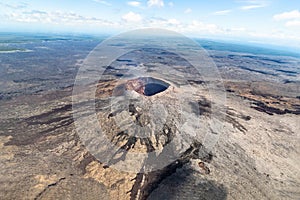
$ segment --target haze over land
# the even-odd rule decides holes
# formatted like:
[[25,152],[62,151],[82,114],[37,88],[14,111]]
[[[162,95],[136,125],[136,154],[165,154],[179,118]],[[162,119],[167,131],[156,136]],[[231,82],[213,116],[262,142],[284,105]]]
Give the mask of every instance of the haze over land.
[[300,6],[298,1],[270,0],[217,0],[212,3],[208,1],[199,2],[195,1],[167,0],[139,0],[135,1],[127,0],[79,0],[75,3],[67,0],[63,1],[57,0],[43,2],[31,0],[20,1],[16,0],[6,2],[0,2],[0,17],[1,15],[0,28],[1,32],[29,32],[72,33],[80,33],[115,34],[133,29],[146,27],[159,28],[164,28],[178,32],[190,37],[215,39],[220,40],[227,40],[241,42],[246,42],[256,44],[270,44],[280,46],[288,47],[298,51],[300,46]]

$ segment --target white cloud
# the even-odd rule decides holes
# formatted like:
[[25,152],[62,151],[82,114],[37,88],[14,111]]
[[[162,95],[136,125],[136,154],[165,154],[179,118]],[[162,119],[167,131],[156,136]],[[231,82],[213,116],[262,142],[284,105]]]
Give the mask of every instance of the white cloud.
[[178,20],[174,18],[169,19],[159,18],[151,18],[146,21],[145,26],[155,27],[160,28],[166,28],[173,29],[182,23]]
[[71,12],[62,12],[58,11],[52,12],[48,12],[37,10],[30,10],[32,11],[16,12],[7,13],[6,15],[10,21],[20,22],[27,23],[40,23],[45,24],[66,25],[80,25],[84,24],[87,25],[108,26],[112,26],[116,25],[116,23],[105,20],[99,18],[91,17],[87,17]]
[[187,25],[186,30],[187,32],[196,33],[206,33],[215,34],[223,32],[223,30],[216,25],[215,24],[211,24],[205,23],[201,21],[194,20],[189,24]]
[[122,19],[126,21],[127,22],[141,22],[142,20],[141,14],[140,16],[139,14],[132,12],[128,12],[128,13],[122,16]]
[[225,15],[231,12],[233,10],[228,10],[230,9],[226,10],[223,10],[214,12],[213,14],[216,15]]
[[223,33],[226,34],[226,31],[220,27],[214,24],[204,22],[195,20],[190,22],[179,21],[178,19],[172,18],[168,19],[162,18],[156,18],[152,17],[152,18],[145,19],[141,25],[142,27],[163,28],[164,28],[185,34],[194,36],[205,35],[215,35]]
[[238,1],[246,4],[246,5],[240,7],[241,10],[249,10],[253,9],[262,8],[268,6],[269,2],[268,4],[268,1],[264,0],[244,0],[242,1]]
[[274,15],[273,18],[273,19],[278,20],[285,20],[296,19],[300,19],[300,14],[299,10],[292,10],[294,11],[285,12],[278,14]]
[[300,20],[294,20],[286,22],[285,26],[288,27],[300,27]]
[[129,5],[135,7],[139,7],[141,4],[141,2],[137,1],[130,1],[126,3]]
[[230,31],[235,32],[243,32],[247,31],[247,29],[243,27],[233,27],[235,28],[231,28]]
[[168,4],[171,8],[172,6],[173,8],[174,4],[173,2],[169,2]]
[[140,14],[132,12],[128,12],[121,17],[123,21],[114,22],[98,18],[92,17],[83,16],[72,12],[49,12],[38,10],[32,10],[25,12],[12,12],[7,14],[7,16],[10,21],[26,23],[51,24],[63,26],[76,26],[103,27],[112,27],[112,28],[125,30],[129,28],[133,28],[131,25],[134,25],[134,28],[151,27],[158,28],[164,28],[184,33],[192,34],[196,35],[197,33],[204,34],[210,34],[219,33],[223,30],[217,26],[213,24],[209,24],[202,22],[198,21],[188,22],[182,22],[177,19],[173,18],[166,19],[162,18],[143,18]]
[[242,10],[249,10],[259,8],[266,7],[266,5],[264,4],[258,4],[256,5],[248,5],[240,7]]
[[187,8],[184,12],[186,14],[188,14],[192,12],[192,9],[191,8]]
[[163,7],[164,5],[164,1],[162,0],[148,0],[147,3],[148,7]]
[[171,20],[170,18],[167,22],[168,24],[175,25],[179,25],[180,23],[181,22],[176,19],[172,18]]
[[291,28],[300,27],[300,14],[299,10],[293,10],[291,11],[285,12],[277,14],[273,16],[273,19],[277,21],[285,21],[285,25],[287,28]]
[[95,2],[100,3],[107,6],[111,6],[112,4],[104,0],[92,0]]
[[28,7],[28,4],[23,2],[16,4],[8,4],[0,2],[0,6],[2,6],[6,8],[15,9],[22,9]]

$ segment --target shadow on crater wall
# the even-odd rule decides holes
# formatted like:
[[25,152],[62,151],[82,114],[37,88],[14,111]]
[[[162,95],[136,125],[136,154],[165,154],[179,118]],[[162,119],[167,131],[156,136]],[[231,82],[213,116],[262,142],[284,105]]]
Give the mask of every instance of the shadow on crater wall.
[[226,188],[222,185],[210,180],[207,180],[201,177],[197,176],[195,171],[189,170],[179,170],[174,174],[166,179],[160,184],[158,188],[151,193],[148,199],[151,200],[163,199],[166,200],[189,200],[193,199],[202,200],[225,200],[227,196],[227,192]]

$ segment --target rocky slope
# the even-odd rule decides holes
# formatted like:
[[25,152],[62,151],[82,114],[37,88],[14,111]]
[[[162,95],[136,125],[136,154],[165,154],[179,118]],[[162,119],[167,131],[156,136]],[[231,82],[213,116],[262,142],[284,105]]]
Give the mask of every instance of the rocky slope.
[[[300,104],[298,83],[286,83],[266,78],[244,69],[240,68],[232,73],[228,73],[234,66],[224,68],[220,67],[226,91],[226,101],[223,106],[216,109],[217,99],[212,98],[207,88],[207,82],[193,76],[193,69],[181,60],[176,62],[175,55],[164,53],[166,58],[156,62],[142,63],[122,58],[108,68],[103,79],[96,83],[96,106],[97,120],[103,129],[103,133],[118,150],[108,152],[109,160],[100,160],[84,146],[75,126],[72,106],[72,87],[65,87],[52,91],[43,91],[39,93],[25,93],[1,100],[0,109],[2,114],[0,118],[0,189],[1,199],[219,199],[299,199],[300,178],[299,145],[300,119],[299,112]],[[204,146],[207,133],[219,135],[218,142],[210,152]],[[125,76],[126,67],[133,66],[142,74],[147,72],[147,76]],[[147,154],[157,150],[156,155],[143,157],[143,162],[132,162],[134,153]],[[209,123],[211,119],[222,121],[222,129],[210,128]],[[80,110],[83,119],[90,119],[92,107]],[[163,156],[179,152],[174,160]],[[165,166],[157,166],[156,160],[165,160]],[[222,80],[210,80],[217,85],[222,85]],[[170,151],[165,154],[164,149],[170,144]],[[176,71],[175,75],[170,74],[170,68]],[[183,73],[188,78],[182,80]],[[150,84],[162,86],[157,88]],[[222,92],[221,86],[217,92]],[[146,89],[150,85],[150,92]]]

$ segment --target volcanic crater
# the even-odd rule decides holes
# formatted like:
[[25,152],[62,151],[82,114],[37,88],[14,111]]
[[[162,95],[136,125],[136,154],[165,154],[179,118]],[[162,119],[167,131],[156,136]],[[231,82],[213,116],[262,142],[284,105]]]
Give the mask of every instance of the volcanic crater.
[[127,90],[131,90],[135,91],[140,94],[147,96],[152,96],[162,92],[166,90],[170,85],[162,80],[151,77],[140,77],[135,79],[129,80],[125,83],[125,89]]

